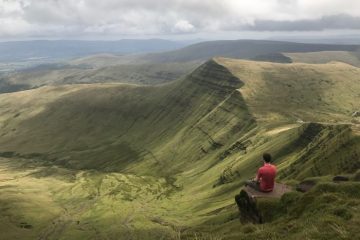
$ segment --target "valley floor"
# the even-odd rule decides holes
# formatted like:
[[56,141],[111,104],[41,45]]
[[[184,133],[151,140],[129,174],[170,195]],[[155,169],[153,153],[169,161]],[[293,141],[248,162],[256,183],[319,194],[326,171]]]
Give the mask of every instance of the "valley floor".
[[39,166],[30,160],[0,158],[0,199],[1,205],[0,228],[0,239],[133,239],[175,239],[180,229],[171,223],[167,222],[164,217],[169,218],[176,209],[176,204],[167,202],[168,197],[175,187],[167,183],[165,179],[156,179],[152,177],[147,177],[114,173],[103,174],[92,171],[81,171],[77,172],[54,167]]
[[[0,158],[0,239],[104,239],[170,239],[174,240],[187,239],[208,239],[212,240],[233,239],[354,239],[360,235],[358,227],[360,212],[360,172],[350,177],[354,182],[335,184],[330,182],[331,176],[313,179],[317,184],[316,188],[308,193],[291,192],[270,210],[272,220],[264,224],[241,223],[238,218],[237,209],[231,197],[225,207],[218,208],[223,202],[212,201],[216,210],[205,214],[198,214],[203,211],[195,201],[177,186],[168,182],[164,179],[116,173],[101,173],[93,171],[75,171],[62,168],[40,165],[34,160]],[[198,212],[191,211],[191,205],[196,205]],[[207,206],[206,211],[212,206]]]

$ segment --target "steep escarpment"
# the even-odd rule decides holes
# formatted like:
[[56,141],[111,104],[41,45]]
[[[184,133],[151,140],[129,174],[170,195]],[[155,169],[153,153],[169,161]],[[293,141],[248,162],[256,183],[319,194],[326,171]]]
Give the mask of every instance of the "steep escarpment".
[[[228,144],[227,140],[240,129],[253,122],[240,93],[235,90],[242,85],[241,81],[232,75],[226,68],[211,60],[183,79],[168,85],[149,87],[125,85],[87,85],[72,87],[47,87],[36,90],[4,95],[2,105],[6,110],[1,130],[1,152],[13,152],[22,156],[36,156],[53,163],[75,168],[87,168],[102,169],[107,171],[116,170],[142,172],[150,169],[162,172],[178,171],[198,160],[205,154]],[[30,109],[27,108],[30,100],[32,103]],[[6,109],[7,104],[12,106]]]
[[353,134],[349,125],[330,125],[326,124],[310,123],[311,124],[306,124],[299,129],[299,138],[294,142],[292,147],[293,151],[297,148],[297,154],[293,162],[287,160],[288,167],[282,172],[281,177],[292,179],[303,179],[310,176],[322,176],[330,174],[334,174],[344,172],[353,172],[360,168],[360,162],[359,137]]

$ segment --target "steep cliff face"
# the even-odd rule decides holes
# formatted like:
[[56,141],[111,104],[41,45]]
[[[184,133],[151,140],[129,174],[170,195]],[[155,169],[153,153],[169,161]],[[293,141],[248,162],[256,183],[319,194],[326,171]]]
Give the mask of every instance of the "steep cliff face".
[[[156,87],[147,87],[123,85],[92,85],[78,86],[70,90],[70,87],[47,87],[29,92],[16,93],[2,96],[2,98],[17,99],[10,102],[11,108],[7,109],[2,101],[7,116],[1,129],[1,152],[15,152],[16,154],[41,157],[56,164],[77,168],[92,168],[110,171],[130,169],[137,172],[153,171],[165,173],[178,172],[182,169],[191,166],[194,162],[226,145],[245,127],[251,125],[253,121],[240,94],[236,89],[242,86],[242,82],[214,60],[210,60],[185,78],[174,83]],[[32,104],[30,109],[25,108],[30,100]]]

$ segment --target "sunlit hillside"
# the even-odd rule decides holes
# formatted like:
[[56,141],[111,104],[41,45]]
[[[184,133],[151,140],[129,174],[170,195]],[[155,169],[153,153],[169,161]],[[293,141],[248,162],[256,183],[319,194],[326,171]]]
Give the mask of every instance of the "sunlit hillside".
[[[257,62],[214,57],[187,75],[173,82],[154,86],[145,86],[115,83],[47,86],[32,90],[0,95],[0,203],[0,239],[239,239],[301,239],[306,236],[310,239],[347,239],[359,237],[359,173],[355,172],[360,166],[360,151],[359,118],[352,113],[360,110],[360,68],[338,62],[323,64]],[[279,169],[278,181],[294,186],[303,179],[312,179],[319,184],[308,193],[290,192],[269,210],[270,220],[264,224],[241,223],[234,197],[240,190],[245,180],[252,177],[261,163],[261,154],[266,151],[271,152]],[[337,184],[331,182],[332,177],[338,174],[347,174],[353,181]]]

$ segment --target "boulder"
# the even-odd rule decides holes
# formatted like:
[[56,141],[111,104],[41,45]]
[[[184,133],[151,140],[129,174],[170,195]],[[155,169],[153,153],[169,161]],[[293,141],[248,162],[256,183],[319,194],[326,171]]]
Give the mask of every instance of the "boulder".
[[349,177],[343,176],[336,176],[333,178],[333,182],[341,182],[348,181],[351,179]]
[[312,180],[307,180],[303,181],[297,185],[296,190],[300,192],[304,192],[303,193],[307,192],[311,189],[316,185],[316,182]]
[[360,117],[360,111],[355,111],[354,113],[353,111],[352,117]]
[[238,195],[235,196],[235,200],[239,209],[240,213],[240,221],[245,222],[262,223],[267,222],[271,220],[273,216],[273,211],[280,200],[281,197],[286,193],[291,191],[291,187],[280,183],[276,183],[273,191],[269,193],[260,192],[248,186],[243,188]]

